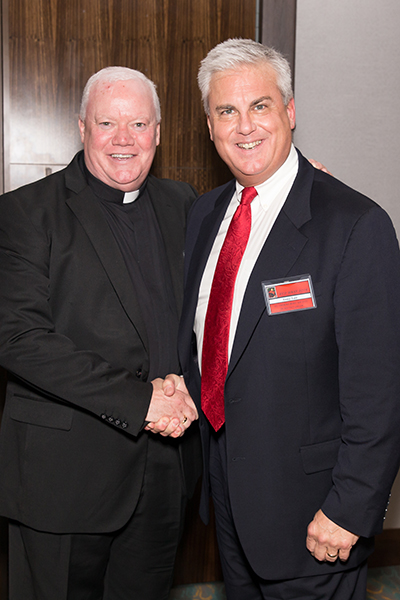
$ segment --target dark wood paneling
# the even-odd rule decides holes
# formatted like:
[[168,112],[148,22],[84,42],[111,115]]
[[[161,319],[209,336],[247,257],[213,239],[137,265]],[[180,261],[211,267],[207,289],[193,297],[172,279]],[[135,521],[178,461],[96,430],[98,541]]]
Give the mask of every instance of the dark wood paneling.
[[[166,39],[170,41],[166,48],[167,58],[166,62],[167,70],[160,86],[160,95],[165,98],[164,109],[165,121],[162,136],[161,152],[156,158],[156,173],[162,176],[178,178],[192,182],[199,191],[204,191],[228,180],[231,176],[228,170],[219,158],[209,140],[196,79],[199,64],[209,50],[217,43],[229,37],[255,37],[255,1],[205,0],[202,2],[168,2],[168,21]],[[176,24],[183,17],[179,14],[183,7],[185,26],[177,29]]]
[[375,550],[368,560],[368,566],[371,568],[375,568],[389,566],[395,566],[400,565],[400,529],[385,529],[383,532],[375,537]]
[[48,167],[67,164],[80,145],[77,124],[80,96],[84,83],[91,74],[104,66],[113,65],[129,66],[143,71],[157,84],[162,106],[162,143],[157,152],[153,172],[159,176],[189,181],[200,191],[212,188],[231,177],[219,160],[209,139],[196,82],[198,65],[209,49],[222,40],[232,36],[255,37],[255,0],[11,0],[8,7],[8,39],[4,42],[9,61],[9,80],[5,84],[8,135],[6,141],[7,159],[11,166],[7,173],[7,188],[20,184],[18,176],[36,179]]
[[219,581],[223,580],[222,572],[216,539],[215,526],[215,519],[211,499],[210,502],[210,522],[207,526],[202,523],[198,515],[198,508],[200,492],[200,482],[193,498],[188,505],[186,515],[185,525],[181,542],[178,549],[175,567],[174,585]]
[[262,0],[261,9],[261,42],[278,50],[287,58],[291,66],[294,79],[295,55],[296,10],[296,0]]

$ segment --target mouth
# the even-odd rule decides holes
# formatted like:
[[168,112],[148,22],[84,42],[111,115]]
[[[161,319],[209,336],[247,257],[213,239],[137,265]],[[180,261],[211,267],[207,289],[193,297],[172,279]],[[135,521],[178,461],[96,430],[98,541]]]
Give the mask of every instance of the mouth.
[[134,155],[132,154],[111,154],[111,157],[114,159],[120,160],[124,160],[133,158]]
[[257,140],[257,141],[245,143],[239,143],[236,145],[240,148],[247,150],[251,150],[253,149],[262,143],[262,140]]

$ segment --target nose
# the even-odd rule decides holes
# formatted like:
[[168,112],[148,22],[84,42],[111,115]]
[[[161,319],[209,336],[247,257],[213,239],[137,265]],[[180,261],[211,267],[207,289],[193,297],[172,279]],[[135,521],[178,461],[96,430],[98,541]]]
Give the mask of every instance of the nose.
[[239,118],[237,124],[238,129],[238,133],[240,133],[244,135],[248,135],[254,131],[256,127],[254,122],[253,121],[251,113],[247,112],[246,112],[239,114]]
[[119,125],[116,130],[113,139],[113,144],[121,146],[133,145],[135,140],[130,130],[127,126],[123,125]]

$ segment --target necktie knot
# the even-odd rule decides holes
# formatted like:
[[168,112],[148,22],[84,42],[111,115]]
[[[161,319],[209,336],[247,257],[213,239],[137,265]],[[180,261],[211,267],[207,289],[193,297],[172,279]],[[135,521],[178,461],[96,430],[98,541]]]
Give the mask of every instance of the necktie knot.
[[247,205],[251,203],[254,198],[257,194],[257,193],[256,189],[252,186],[250,187],[246,187],[242,190],[241,203],[242,204]]

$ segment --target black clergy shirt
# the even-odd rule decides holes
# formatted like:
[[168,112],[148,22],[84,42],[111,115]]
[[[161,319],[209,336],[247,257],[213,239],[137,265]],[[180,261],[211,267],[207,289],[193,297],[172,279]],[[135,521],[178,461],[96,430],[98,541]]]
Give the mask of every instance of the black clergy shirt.
[[107,185],[92,175],[84,164],[83,153],[81,159],[81,167],[85,174],[90,188],[98,199],[105,218],[115,238],[125,262],[138,300],[147,332],[150,369],[148,376],[149,382],[157,377],[164,377],[169,373],[179,373],[179,365],[176,344],[179,319],[164,242],[145,182],[141,187],[138,198],[130,203],[123,203],[124,193]]

